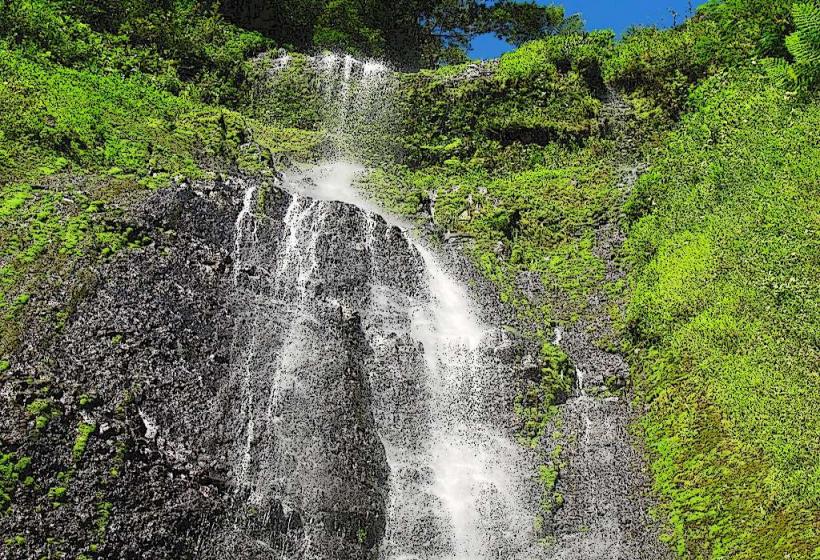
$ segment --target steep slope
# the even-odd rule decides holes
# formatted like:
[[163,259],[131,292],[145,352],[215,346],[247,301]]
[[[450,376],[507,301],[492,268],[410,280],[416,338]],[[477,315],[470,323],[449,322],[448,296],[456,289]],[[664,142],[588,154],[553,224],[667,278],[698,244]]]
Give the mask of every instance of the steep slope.
[[[389,554],[655,559],[666,555],[648,511],[658,512],[663,539],[680,558],[812,559],[820,553],[817,344],[818,54],[817,1],[712,0],[678,29],[634,29],[617,42],[609,32],[559,34],[531,42],[498,60],[396,75],[385,64],[329,53],[311,56],[266,50],[272,42],[225,23],[210,6],[193,2],[7,1],[0,6],[0,405],[0,526],[4,557],[36,558],[67,553],[81,559],[145,553],[153,557],[304,556],[369,558]],[[362,196],[335,203],[319,180],[287,166],[283,153],[303,162],[352,156],[376,168],[355,185],[407,221],[383,223]],[[448,315],[454,336],[447,352],[419,332],[408,308],[443,311],[434,294],[456,302],[478,301],[486,313]],[[277,170],[289,170],[291,195],[275,186]],[[391,225],[423,232],[421,245]],[[423,420],[435,409],[445,426]],[[435,267],[437,254],[454,266]]]

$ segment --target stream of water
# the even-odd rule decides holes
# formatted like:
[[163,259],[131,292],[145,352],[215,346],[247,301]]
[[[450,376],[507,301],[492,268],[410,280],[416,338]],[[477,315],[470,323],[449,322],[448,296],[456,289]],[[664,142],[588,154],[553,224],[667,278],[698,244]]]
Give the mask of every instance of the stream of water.
[[[281,546],[281,558],[347,558],[344,553],[322,550],[320,531],[343,534],[351,516],[362,526],[383,516],[378,558],[434,560],[534,559],[544,555],[534,528],[540,494],[532,456],[515,441],[510,422],[515,348],[506,334],[480,317],[466,289],[406,222],[381,210],[356,191],[354,183],[363,168],[340,158],[356,148],[347,131],[358,131],[385,115],[391,73],[383,65],[330,55],[316,60],[328,103],[335,103],[333,128],[346,138],[344,149],[333,150],[328,163],[286,174],[279,185],[290,195],[279,231],[256,216],[257,186],[248,187],[236,224],[236,287],[242,320],[234,350],[235,376],[241,398],[234,458],[234,478],[251,503],[261,506],[275,499],[287,510],[300,511],[304,534],[299,545]],[[359,541],[367,541],[367,531],[359,528]],[[354,341],[360,331],[366,350]]]

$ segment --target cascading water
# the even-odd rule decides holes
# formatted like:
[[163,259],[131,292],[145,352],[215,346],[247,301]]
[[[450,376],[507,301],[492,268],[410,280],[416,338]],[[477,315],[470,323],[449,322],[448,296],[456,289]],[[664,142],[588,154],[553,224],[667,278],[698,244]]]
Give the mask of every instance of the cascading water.
[[[230,418],[234,486],[250,507],[265,511],[266,529],[255,531],[255,541],[245,548],[246,557],[341,559],[367,558],[436,560],[531,559],[544,556],[534,526],[540,495],[532,457],[516,441],[510,428],[516,352],[515,342],[499,329],[485,324],[474,311],[468,294],[406,222],[380,212],[357,193],[352,184],[362,169],[353,164],[337,161],[283,176],[280,191],[248,187],[236,225],[234,277],[238,322],[234,340],[232,388],[239,401]],[[384,66],[331,55],[315,60],[328,101],[335,100],[336,158],[358,147],[347,141],[386,115],[390,74]]]

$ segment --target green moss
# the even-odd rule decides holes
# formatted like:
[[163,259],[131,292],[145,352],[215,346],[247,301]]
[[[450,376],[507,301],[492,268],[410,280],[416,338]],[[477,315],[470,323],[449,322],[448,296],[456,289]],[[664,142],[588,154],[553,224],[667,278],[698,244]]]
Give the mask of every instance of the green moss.
[[539,479],[544,487],[549,489],[553,489],[558,479],[558,471],[553,466],[549,465],[541,465],[539,468]]
[[38,399],[28,404],[26,409],[30,414],[36,416],[48,411],[51,406],[51,401],[46,399]]
[[126,450],[126,443],[123,441],[117,441],[115,445],[115,455],[113,461],[113,466],[109,470],[109,475],[111,478],[115,478],[119,477],[121,468],[123,467],[125,454]]
[[48,494],[49,499],[55,502],[60,502],[65,496],[67,492],[67,488],[63,486],[56,486],[49,489]]
[[597,89],[603,86],[601,65],[610,57],[613,46],[614,35],[611,31],[603,30],[585,34],[562,34],[551,36],[524,44],[516,50],[502,56],[499,62],[497,78],[503,82],[512,81],[518,84],[523,80],[552,80],[558,72],[565,73],[572,72],[582,77],[592,87]]
[[515,401],[515,413],[524,423],[518,435],[520,442],[529,447],[536,448],[540,446],[548,428],[557,410],[555,404],[570,394],[572,379],[569,372],[569,366],[567,357],[560,349],[546,342],[542,348],[540,359],[541,366],[539,380],[531,383],[524,393],[518,395]]
[[816,420],[820,402],[820,379],[816,376],[817,347],[806,342],[815,339],[820,326],[817,249],[820,190],[820,111],[816,102],[791,100],[778,83],[763,73],[738,72],[716,76],[693,93],[694,110],[668,139],[649,172],[640,179],[626,209],[634,218],[625,252],[633,268],[627,322],[639,351],[634,365],[638,394],[649,409],[640,425],[652,454],[656,488],[664,498],[662,509],[670,523],[669,539],[681,556],[751,558],[809,558],[820,539],[816,504],[820,501],[820,429]]
[[72,455],[75,461],[79,461],[82,457],[85,451],[89,437],[92,435],[96,428],[95,423],[90,423],[80,422],[77,429],[77,435],[72,450]]
[[26,539],[24,535],[14,535],[16,536],[9,537],[4,539],[4,544],[8,547],[21,547],[25,545]]
[[255,89],[245,102],[248,113],[263,122],[275,123],[279,126],[288,129],[316,130],[326,117],[327,106],[323,98],[316,70],[306,56],[296,53],[291,54],[289,62],[284,65],[276,66],[279,53],[271,52],[255,60],[251,78]]
[[0,514],[6,512],[11,505],[14,492],[21,476],[25,475],[31,463],[31,457],[21,456],[15,453],[0,453]]
[[37,431],[41,431],[47,426],[51,419],[60,415],[60,411],[55,407],[53,402],[49,399],[36,399],[26,406],[26,410],[30,415],[35,417],[35,428]]
[[99,542],[104,541],[110,520],[111,513],[114,505],[110,502],[102,501],[96,504],[96,509],[97,517],[95,521],[97,532],[97,537]]

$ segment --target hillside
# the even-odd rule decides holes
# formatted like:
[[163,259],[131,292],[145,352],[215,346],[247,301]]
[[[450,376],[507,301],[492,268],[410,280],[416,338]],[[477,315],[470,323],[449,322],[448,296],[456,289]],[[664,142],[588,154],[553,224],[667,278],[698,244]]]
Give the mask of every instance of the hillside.
[[[815,559],[820,555],[820,293],[820,5],[815,1],[711,0],[674,29],[634,28],[618,39],[609,31],[586,32],[560,9],[513,3],[409,2],[396,14],[384,3],[347,0],[251,2],[0,0],[0,533],[4,558],[103,558],[270,557],[274,548],[308,559],[312,539],[345,558],[376,558],[400,538],[390,526],[391,432],[384,427],[383,395],[429,405],[432,414],[475,413],[518,442],[500,455],[538,484],[515,486],[515,496],[538,494],[531,535],[497,545],[512,559],[535,539],[544,558],[607,558],[596,546],[619,538],[616,557],[704,559]],[[254,434],[253,394],[276,393],[240,372],[280,376],[265,366],[317,341],[331,341],[301,368],[328,372],[301,380],[318,388],[290,411],[298,420],[291,431],[313,444],[291,444],[315,453],[316,480],[289,481],[285,491],[263,477],[242,490],[248,463],[270,461],[297,473],[278,454],[279,430]],[[472,353],[475,397],[460,384],[446,387],[455,402],[416,387],[401,371],[421,371],[432,335],[421,336],[407,307],[418,306],[447,321],[452,310],[434,302],[451,296],[450,274],[490,327]],[[299,201],[339,169],[323,165],[350,161],[363,166],[347,206]],[[468,61],[463,49],[472,34],[493,31],[520,46],[496,61]],[[333,464],[342,474],[296,507],[290,493],[314,485]],[[243,441],[266,447],[257,458],[237,459],[234,447]],[[291,496],[259,507],[259,489]],[[362,291],[365,285],[402,303],[392,307]],[[399,380],[400,393],[385,393],[379,375]],[[289,321],[301,325],[299,344],[290,341]],[[252,248],[243,228],[254,219]],[[302,296],[282,301],[282,286]],[[373,219],[361,196],[381,210]],[[288,22],[269,15],[286,9]]]

